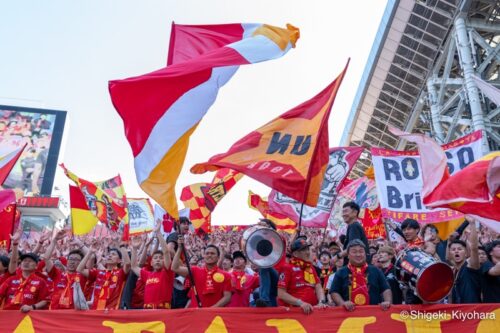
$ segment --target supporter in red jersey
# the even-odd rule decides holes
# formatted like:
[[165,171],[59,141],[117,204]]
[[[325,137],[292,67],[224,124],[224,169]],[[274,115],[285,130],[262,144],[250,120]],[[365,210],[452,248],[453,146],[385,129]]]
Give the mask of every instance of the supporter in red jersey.
[[230,271],[231,276],[232,292],[231,300],[228,305],[228,307],[248,307],[249,305],[250,294],[259,286],[259,276],[255,274],[249,274],[245,272],[247,260],[243,252],[239,251],[235,251],[232,256],[233,264],[233,268],[231,272]]
[[90,309],[96,310],[111,309],[118,309],[122,292],[130,267],[130,259],[125,247],[120,245],[120,249],[113,248],[109,249],[105,261],[105,265],[106,269],[92,269],[90,270],[85,268],[88,260],[98,249],[98,245],[95,239],[88,252],[78,266],[77,271],[94,283],[94,289],[90,306]]
[[[200,300],[202,307],[223,307],[227,305],[231,298],[231,276],[217,266],[220,253],[219,249],[214,245],[209,245],[205,248],[204,255],[204,267],[191,267],[196,290]],[[184,277],[188,276],[188,268],[185,266],[181,266],[181,249],[184,243],[183,237],[178,237],[179,246],[173,259],[172,268],[174,272]],[[190,303],[189,307],[198,307],[196,296],[191,286],[190,295]]]
[[[44,255],[45,261],[45,270],[53,281],[53,290],[50,307],[51,310],[60,309],[74,309],[73,292],[74,283],[79,283],[82,289],[85,287],[86,281],[86,277],[76,271],[77,268],[84,256],[83,252],[79,250],[70,251],[67,257],[67,262],[65,270],[57,267],[52,260],[52,254],[56,246],[58,240],[63,239],[66,232],[65,230],[61,230],[53,238]],[[81,248],[84,249],[83,243]]]
[[10,259],[9,261],[9,257],[5,256],[1,255],[3,256],[0,256],[0,285],[6,280],[13,275],[8,271],[10,270],[8,270]]
[[158,223],[155,229],[155,234],[159,241],[162,250],[155,251],[152,256],[151,263],[152,271],[145,268],[140,269],[137,257],[137,250],[141,245],[142,241],[140,237],[136,237],[132,238],[132,272],[137,275],[144,284],[144,303],[143,307],[146,309],[170,309],[173,289],[174,277],[174,272],[170,269],[171,261],[170,255],[167,244],[160,231],[161,223]]
[[[3,310],[20,310],[25,313],[30,311],[44,308],[50,300],[50,292],[45,278],[39,276],[36,270],[39,259],[37,255],[33,253],[27,253],[20,256],[21,264],[21,273],[10,277],[1,284],[0,289],[0,302],[3,302]],[[12,246],[12,256],[11,261],[17,262],[19,256],[18,247],[18,240],[14,239]]]
[[297,306],[301,307],[304,313],[308,314],[312,312],[315,305],[322,307],[326,306],[326,299],[318,276],[311,262],[311,252],[310,248],[312,244],[308,243],[305,238],[298,238],[292,243],[291,247],[292,257],[289,264],[284,266],[279,277],[278,288],[278,298],[282,301],[293,306]]

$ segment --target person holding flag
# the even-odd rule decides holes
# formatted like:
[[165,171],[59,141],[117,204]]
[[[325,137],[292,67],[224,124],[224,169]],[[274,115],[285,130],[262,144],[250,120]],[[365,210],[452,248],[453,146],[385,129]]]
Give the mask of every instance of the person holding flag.
[[156,251],[152,254],[151,263],[152,271],[144,267],[140,269],[138,260],[137,249],[141,246],[142,240],[140,236],[136,236],[131,239],[132,250],[131,269],[134,274],[144,281],[144,309],[170,309],[174,282],[174,274],[171,268],[171,259],[166,242],[161,233],[160,228],[161,222],[155,226],[154,233],[159,241],[161,249]]
[[[231,276],[217,266],[218,260],[220,256],[220,251],[218,247],[214,245],[208,245],[205,249],[203,257],[204,261],[204,267],[191,266],[192,277],[193,276],[195,290],[191,287],[190,296],[190,303],[189,307],[198,307],[196,296],[197,291],[202,307],[224,307],[231,301]],[[178,247],[172,263],[172,270],[176,273],[184,277],[189,275],[188,267],[181,265],[181,249],[184,245],[184,237],[180,236],[177,241],[179,246]]]
[[108,250],[105,263],[105,269],[87,269],[86,266],[89,259],[98,249],[100,244],[95,238],[89,250],[83,259],[79,264],[76,271],[80,273],[90,281],[94,281],[93,295],[91,300],[90,309],[94,310],[113,309],[117,309],[120,303],[122,291],[130,269],[130,259],[127,251],[124,245],[120,246],[120,249],[112,248]]

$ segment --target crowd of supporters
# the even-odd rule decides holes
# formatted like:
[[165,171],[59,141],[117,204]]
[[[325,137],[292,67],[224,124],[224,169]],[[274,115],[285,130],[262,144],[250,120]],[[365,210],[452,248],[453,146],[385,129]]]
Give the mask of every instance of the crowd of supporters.
[[[409,250],[428,254],[433,261],[446,263],[452,268],[454,279],[450,294],[438,302],[445,303],[500,303],[500,240],[498,235],[467,217],[459,228],[446,239],[441,239],[435,225],[423,225],[410,218],[398,225],[389,221],[388,226],[400,234],[405,241],[399,244],[382,238],[368,240],[358,218],[359,208],[354,202],[344,204],[342,215],[347,227],[346,234],[333,237],[323,229],[302,229],[300,234],[279,233],[286,247],[286,254],[272,267],[259,267],[250,262],[241,248],[242,231],[229,231],[217,230],[201,236],[193,232],[188,219],[180,218],[178,230],[165,237],[159,221],[153,232],[123,240],[119,234],[103,237],[91,235],[76,238],[66,229],[43,234],[36,240],[22,238],[22,230],[17,230],[11,237],[11,249],[0,249],[0,303],[2,309],[23,311],[69,309],[168,309],[190,307],[259,307],[290,306],[299,307],[307,314],[318,308],[340,306],[352,312],[357,306],[378,305],[385,311],[393,304],[425,304],[411,283],[402,279],[396,258]],[[277,230],[271,221],[263,219],[258,225]]]

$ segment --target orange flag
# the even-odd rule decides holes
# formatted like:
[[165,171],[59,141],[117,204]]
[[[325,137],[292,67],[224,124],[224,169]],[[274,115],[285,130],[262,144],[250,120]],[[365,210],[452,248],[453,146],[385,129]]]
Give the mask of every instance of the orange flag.
[[83,235],[88,233],[92,231],[97,224],[98,220],[96,216],[91,212],[88,206],[84,195],[78,187],[69,185],[69,190],[71,210],[71,220],[73,232],[74,235]]
[[214,156],[207,162],[194,165],[190,171],[194,173],[202,173],[226,167],[239,171],[302,203],[316,207],[325,171],[329,161],[328,121],[332,105],[347,68],[348,62],[341,74],[318,95],[276,118],[238,141],[225,153]]

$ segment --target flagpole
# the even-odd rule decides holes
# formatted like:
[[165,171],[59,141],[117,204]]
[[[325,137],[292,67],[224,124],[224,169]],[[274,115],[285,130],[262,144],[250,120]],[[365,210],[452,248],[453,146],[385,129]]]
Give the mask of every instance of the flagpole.
[[[201,300],[200,300],[196,287],[194,279],[188,257],[186,248],[184,244],[184,242],[181,246],[182,251],[186,264],[186,268],[187,266],[189,280],[197,302],[198,308],[202,308]],[[181,233],[180,226],[180,222],[178,221],[176,222],[175,223],[175,227],[177,231],[178,235],[178,237],[184,237]]]
[[301,206],[299,218],[299,223],[298,228],[297,237],[300,236],[301,230],[302,215],[303,213],[304,204],[302,201]]

